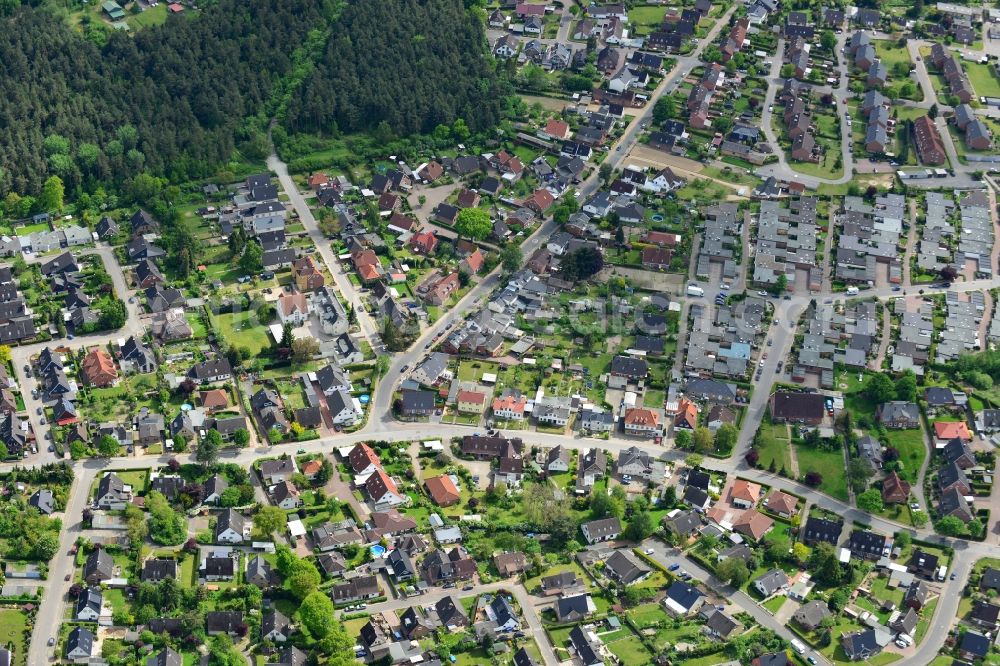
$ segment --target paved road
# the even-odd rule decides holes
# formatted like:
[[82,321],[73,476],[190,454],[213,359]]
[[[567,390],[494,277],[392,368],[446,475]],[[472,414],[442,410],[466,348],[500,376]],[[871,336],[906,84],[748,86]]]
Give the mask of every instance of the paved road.
[[[780,146],[771,124],[771,114],[769,110],[774,101],[777,89],[785,83],[780,74],[784,51],[784,39],[779,39],[777,49],[773,59],[763,111],[761,125],[767,139],[776,149],[778,163],[761,167],[756,170],[757,175],[764,177],[771,176],[784,180],[794,180],[802,183],[811,188],[815,188],[821,184],[841,184],[849,182],[853,176],[853,155],[850,150],[852,139],[851,128],[847,124],[847,113],[840,113],[841,153],[843,168],[842,176],[832,179],[820,178],[799,173],[787,162],[785,152]],[[831,89],[813,88],[821,93],[829,91],[833,96],[837,109],[843,109],[845,100],[851,95],[848,86],[848,68],[846,62],[846,56],[842,51],[848,37],[848,30],[838,35],[836,45],[837,69],[840,80],[836,88]]]
[[289,174],[286,164],[277,157],[276,153],[272,152],[267,161],[267,167],[277,175],[280,183],[308,233],[322,260],[331,274],[338,289],[350,305],[354,306],[360,328],[371,345],[376,346],[378,327],[368,314],[360,295],[344,272],[341,264],[333,252],[330,241],[320,230],[310,207]]
[[[654,551],[648,555],[661,565],[668,568],[676,564],[695,578],[703,582],[713,591],[721,597],[753,617],[760,625],[773,631],[786,640],[790,641],[797,637],[786,626],[776,620],[773,615],[745,593],[717,578],[694,560],[667,546],[657,539],[649,539],[640,545],[645,552]],[[813,654],[819,663],[830,664],[819,652]],[[735,614],[731,609],[727,609],[729,615]]]
[[[502,275],[500,266],[486,276],[437,322],[426,328],[409,350],[395,355],[383,382],[378,383],[372,398],[370,410],[371,415],[364,432],[390,432],[398,426],[392,416],[391,405],[393,388],[402,377],[404,369],[411,370],[426,353],[425,347],[435,341],[455,324],[480,307],[480,301],[501,285]],[[649,97],[654,102],[664,91],[674,89],[692,69],[700,64],[699,56],[704,47],[714,41],[735,10],[735,5],[723,15],[706,37],[690,55],[678,58],[674,66]],[[647,107],[633,117],[618,140],[611,145],[604,163],[616,169],[622,166],[623,158],[637,142],[643,130],[651,122],[654,103],[649,103]],[[525,262],[558,229],[558,225],[549,217],[539,227],[521,246]],[[596,168],[579,187],[579,201],[583,202],[602,185]]]
[[544,629],[533,599],[518,581],[502,581],[494,583],[478,585],[472,590],[432,588],[427,592],[419,596],[405,597],[367,605],[366,611],[372,614],[385,611],[397,612],[414,606],[429,607],[446,597],[453,596],[459,599],[482,595],[486,593],[507,592],[515,597],[526,621],[522,631],[536,641],[546,666],[558,666],[559,661]]
[[[861,521],[886,534],[904,529],[923,539],[953,546],[964,555],[956,559],[957,580],[948,582],[931,631],[916,656],[905,659],[904,664],[927,663],[941,645],[958,604],[959,591],[975,558],[994,554],[992,545],[942,539],[927,529],[913,530],[887,519],[872,516],[806,486],[760,470],[747,469],[741,457],[763,415],[768,390],[777,376],[776,363],[788,355],[797,319],[811,297],[842,303],[845,294],[794,295],[788,300],[774,300],[774,321],[770,335],[774,343],[741,428],[738,450],[730,460],[706,460],[705,467],[724,473],[737,472],[766,484],[783,487],[802,495],[808,502],[841,515],[848,521]],[[372,406],[374,416],[361,431],[300,444],[277,445],[268,449],[269,454],[291,453],[297,448],[322,453],[379,435],[402,440],[449,438],[468,434],[468,428],[437,424],[403,424],[393,421],[390,410],[391,388],[405,365],[414,365],[424,353],[425,344],[480,305],[480,301],[501,284],[501,274],[495,270],[471,290],[446,316],[425,331],[411,349],[396,356],[390,370],[387,385],[376,390]],[[167,462],[171,456],[146,456],[138,459],[88,460],[73,464],[77,475],[68,502],[66,528],[60,536],[60,553],[50,564],[50,574],[29,653],[29,663],[44,663],[48,652],[44,644],[51,632],[41,628],[55,628],[63,616],[67,584],[63,579],[73,566],[66,552],[80,532],[79,517],[88,500],[87,494],[94,478],[103,470],[158,466]],[[604,441],[527,431],[518,433],[529,445],[554,446],[582,449],[598,446],[613,454],[637,445],[664,459],[681,460],[685,453],[653,446],[649,442],[616,436]],[[326,241],[318,233],[315,221],[280,161],[273,157],[268,164],[276,173],[333,274],[347,299],[358,304],[358,297],[342,272]],[[712,42],[735,9],[730,9],[692,55],[680,58],[652,97],[672,88],[698,64],[698,55],[704,45]],[[621,138],[612,147],[606,162],[618,168],[652,114],[652,103],[631,121]],[[522,245],[526,257],[543,244],[557,226],[549,219]],[[137,315],[130,318],[129,329],[108,334],[78,338],[72,345],[101,344],[121,337],[134,327],[142,328]],[[226,453],[221,460],[249,467],[262,453],[258,448]],[[980,280],[953,285],[952,290],[963,291],[992,287],[996,281]],[[579,188],[584,198],[600,186],[594,174]],[[127,293],[120,267],[108,268],[122,294]],[[15,349],[18,360],[38,352],[43,345]],[[897,295],[887,287],[867,291],[863,294],[887,298]],[[175,456],[184,463],[192,461],[191,454]],[[526,612],[527,621],[537,627],[537,619]],[[926,293],[941,293],[943,289],[925,288]],[[710,286],[705,292],[715,294],[718,286]],[[110,256],[110,248],[104,249],[102,256]],[[545,654],[547,664],[556,657]]]
[[[740,450],[732,458],[725,460],[708,459],[704,464],[709,469],[726,473],[738,471],[746,477],[771,486],[783,487],[801,495],[810,503],[843,516],[845,520],[862,522],[883,533],[891,533],[904,528],[917,537],[952,546],[967,553],[970,559],[993,555],[994,545],[943,539],[927,529],[915,530],[890,520],[868,514],[806,486],[761,470],[748,470],[742,460],[742,450],[759,425],[767,392],[766,388],[756,392],[740,436]],[[38,627],[55,627],[64,613],[65,595],[69,584],[62,579],[72,568],[70,558],[64,554],[80,532],[79,517],[86,504],[92,481],[103,470],[161,466],[171,459],[171,455],[79,461],[73,465],[77,475],[68,500],[66,527],[60,537],[60,554],[50,562],[50,577],[45,584],[46,592],[41,605]],[[330,453],[331,449],[367,440],[380,433],[400,440],[435,439],[468,435],[468,428],[438,424],[406,424],[393,422],[387,416],[385,420],[372,420],[363,431],[299,444],[276,445],[268,450],[269,454],[293,453],[298,447],[310,452]],[[518,433],[529,445],[550,446],[560,445],[578,450],[598,446],[613,455],[629,447],[637,445],[664,459],[679,461],[684,458],[684,452],[652,446],[648,441],[619,437],[602,440],[525,431]],[[769,387],[774,377],[777,359],[785,356],[794,328],[795,314],[808,304],[808,296],[796,296],[788,301],[776,301],[775,329],[771,335],[775,342],[774,350],[765,364],[765,378],[756,384],[760,387]],[[939,604],[934,625],[949,623],[955,612],[947,610],[957,598],[966,575],[960,566],[958,580],[947,583],[945,595],[947,602]],[[29,654],[29,663],[45,662],[47,631],[35,631]],[[224,454],[221,460],[249,467],[262,453],[254,448]],[[945,636],[945,631],[930,633],[920,654],[936,652]],[[989,287],[990,280],[954,284],[952,290],[965,291]],[[867,292],[885,299],[895,294],[887,288]],[[842,302],[847,296],[838,293],[824,300]],[[195,462],[190,454],[175,456],[182,462]],[[943,289],[925,288],[926,293],[942,293]],[[0,470],[9,470],[12,465],[4,464]]]
[[[116,295],[126,303],[128,318],[126,325],[121,329],[77,336],[71,341],[67,339],[11,347],[11,359],[24,401],[28,419],[37,439],[39,453],[30,455],[29,461],[33,464],[43,465],[56,460],[56,455],[48,450],[48,440],[46,436],[50,429],[50,424],[42,425],[37,411],[45,406],[40,399],[32,397],[31,390],[35,385],[35,379],[28,377],[24,367],[30,364],[30,359],[38,354],[46,347],[64,346],[74,350],[92,346],[102,346],[133,335],[142,338],[146,332],[142,323],[140,305],[129,301],[134,292],[129,288],[122,269],[118,263],[112,247],[101,243],[98,247],[79,251],[78,256],[99,256],[112,281]],[[30,263],[40,263],[52,257],[29,256],[25,258]]]

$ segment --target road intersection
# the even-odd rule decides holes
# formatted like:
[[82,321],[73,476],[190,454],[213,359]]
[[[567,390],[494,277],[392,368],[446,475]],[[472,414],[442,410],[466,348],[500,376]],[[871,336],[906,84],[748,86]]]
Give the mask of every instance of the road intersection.
[[[740,431],[737,449],[730,459],[706,459],[705,468],[724,473],[735,473],[767,485],[785,488],[803,496],[808,503],[890,534],[902,529],[921,539],[952,546],[959,554],[954,560],[955,579],[946,582],[926,640],[899,663],[909,666],[929,663],[944,642],[956,612],[962,589],[975,558],[994,555],[995,545],[942,538],[927,529],[913,529],[890,520],[868,514],[803,484],[746,466],[742,459],[763,417],[770,386],[778,379],[777,361],[788,358],[799,317],[812,299],[839,304],[847,298],[843,293],[825,292],[806,295],[796,293],[787,300],[774,299],[770,337],[774,350],[764,364]],[[360,441],[442,439],[471,434],[468,427],[440,424],[401,423],[393,420],[391,403],[394,385],[426,352],[426,347],[478,307],[504,280],[499,269],[489,274],[441,319],[426,328],[410,349],[394,356],[384,380],[375,388],[366,424],[359,431],[313,441],[225,452],[222,459],[249,468],[257,457],[295,453],[295,449],[325,453]],[[81,517],[90,500],[89,491],[94,480],[105,471],[159,467],[175,457],[182,462],[193,462],[192,454],[77,461],[72,463],[76,477],[65,508],[58,556],[51,560],[27,661],[32,664],[48,661],[46,642],[64,616],[70,584],[63,579],[74,569],[68,550],[82,533]],[[359,314],[359,329],[371,341],[379,334],[373,320],[366,314],[361,294],[351,284],[283,163],[274,155],[269,162],[343,295]],[[526,431],[517,433],[529,445],[556,446],[582,450],[597,446],[612,454],[637,445],[666,460],[681,461],[686,453],[652,445],[647,441],[618,436],[603,440]],[[650,99],[675,86],[700,63],[698,57],[704,45],[712,43],[733,12],[731,8],[692,54],[679,58]],[[621,166],[652,116],[651,104],[631,120],[622,136],[610,147],[606,160],[613,168]],[[141,318],[133,303],[126,329],[107,334],[78,337],[69,347],[109,343],[129,334],[142,334]],[[12,354],[22,388],[32,385],[22,368],[45,344],[19,346]],[[98,250],[123,299],[129,294],[124,275],[108,247]],[[527,258],[559,227],[549,218],[521,246]],[[789,633],[755,604],[739,598],[736,603],[784,637]],[[1000,280],[979,280],[954,284],[950,289],[961,292],[997,287]],[[583,199],[594,193],[601,185],[598,173],[592,173],[578,188]],[[862,296],[886,299],[901,295],[887,287],[863,291]],[[552,666],[555,656],[545,640],[539,640],[547,666]],[[846,93],[846,67],[841,60],[841,91],[838,103]],[[32,462],[40,464],[54,460],[54,456],[43,450]],[[719,291],[718,284],[705,288],[708,304]],[[850,157],[845,147],[845,176],[850,179]],[[657,557],[670,557],[662,546],[653,546]],[[850,133],[842,118],[843,142],[849,142]],[[770,82],[767,108],[773,100],[774,81]],[[943,293],[943,289],[925,288],[925,293]],[[538,619],[528,616],[529,623],[539,627]],[[708,573],[686,564],[707,578]]]

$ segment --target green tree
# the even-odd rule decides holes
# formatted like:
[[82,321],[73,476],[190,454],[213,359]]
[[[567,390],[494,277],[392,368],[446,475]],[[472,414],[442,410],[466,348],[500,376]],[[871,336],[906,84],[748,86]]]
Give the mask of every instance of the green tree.
[[64,205],[64,187],[62,179],[54,175],[48,178],[44,183],[40,197],[38,201],[39,205],[44,211],[51,212],[57,212],[61,211]]
[[299,607],[299,616],[312,637],[319,639],[324,638],[336,623],[333,603],[327,595],[319,591],[314,591],[307,595],[302,601]]
[[128,316],[128,312],[124,301],[117,298],[109,298],[99,300],[99,308],[101,312],[98,324],[102,330],[115,330],[121,328],[126,323]]
[[720,579],[725,581],[732,586],[737,588],[741,587],[749,580],[750,574],[747,566],[741,559],[730,557],[723,560],[716,568],[716,574]]
[[97,441],[97,451],[101,457],[111,457],[118,454],[120,447],[119,442],[113,437],[109,435],[104,435]]
[[519,270],[523,260],[523,256],[519,246],[513,243],[505,245],[502,249],[500,254],[502,270],[507,274],[511,274]]
[[178,545],[184,542],[187,536],[186,523],[184,517],[173,509],[163,495],[156,491],[152,491],[146,495],[145,505],[149,515],[149,536],[156,543],[163,545]]
[[224,507],[233,507],[241,505],[241,492],[239,487],[235,486],[231,486],[224,490],[220,498],[220,505]]
[[287,523],[287,516],[284,510],[277,506],[269,505],[259,507],[253,518],[253,525],[255,530],[261,535],[266,538],[270,538],[274,535],[283,533]]
[[655,103],[653,111],[653,119],[657,124],[662,123],[674,117],[676,113],[676,102],[670,94],[664,94]]
[[603,256],[599,249],[592,247],[582,247],[567,253],[560,262],[560,268],[565,278],[570,281],[586,280],[601,271],[604,265]]
[[768,287],[768,291],[774,295],[781,295],[787,288],[787,276],[782,272],[777,278],[774,284]]
[[213,466],[217,461],[219,451],[221,447],[221,436],[216,429],[210,429],[201,440],[198,445],[195,452],[195,460],[204,466]]
[[456,219],[455,226],[455,230],[460,236],[476,240],[483,240],[488,237],[492,230],[492,221],[488,211],[480,208],[467,208],[460,211]]
[[868,376],[868,384],[865,388],[864,392],[866,397],[876,404],[884,403],[893,400],[895,396],[895,388],[891,379],[887,374],[877,373]]
[[209,638],[209,666],[245,666],[246,660],[239,651],[235,648],[229,635],[225,634],[220,634]]
[[263,251],[261,245],[255,242],[248,242],[240,259],[239,264],[241,270],[250,275],[258,274],[263,269]]
[[692,439],[692,435],[690,431],[686,430],[675,430],[675,447],[682,449],[686,449],[691,446]]
[[317,588],[321,580],[320,575],[314,564],[306,560],[296,559],[291,567],[287,579],[289,591],[298,599],[304,599]]
[[813,574],[813,578],[824,585],[834,587],[844,583],[845,577],[843,568],[832,545],[821,541],[815,545],[807,561],[807,567]]
[[830,30],[825,30],[821,35],[821,46],[824,50],[832,52],[835,50],[837,41],[834,32]]
[[592,493],[590,500],[590,509],[591,515],[594,519],[598,519],[613,516],[621,517],[624,512],[624,506],[608,493],[601,491],[596,491]]
[[278,345],[280,349],[291,349],[294,339],[293,327],[292,327],[291,323],[285,323],[282,327],[282,335]]
[[864,492],[857,496],[857,504],[859,508],[871,514],[877,514],[883,511],[884,506],[880,490],[873,488]]
[[734,425],[728,423],[724,423],[716,430],[714,441],[716,451],[721,454],[727,454],[731,452],[736,443],[738,437],[739,431]]
[[699,427],[694,430],[692,441],[693,449],[700,453],[706,453],[712,450],[713,442],[713,437],[711,431],[705,427]]
[[647,511],[638,511],[633,514],[626,527],[624,535],[626,539],[635,542],[640,542],[652,535],[656,528],[656,522],[653,516]]
[[912,402],[916,400],[917,385],[915,375],[913,371],[908,369],[896,380],[895,385],[894,397],[897,400]]
[[936,525],[937,531],[942,534],[948,536],[956,537],[965,535],[967,531],[966,525],[958,518],[954,516],[945,516],[938,521]]
[[862,493],[867,487],[869,481],[874,474],[874,470],[867,461],[859,457],[852,457],[847,466],[847,475],[848,481],[855,493]]
[[315,339],[311,337],[306,337],[293,340],[291,347],[291,358],[294,363],[304,363],[314,358],[319,352],[319,342]]
[[234,443],[241,447],[245,446],[249,443],[250,439],[250,435],[247,429],[242,428],[233,433],[233,439]]

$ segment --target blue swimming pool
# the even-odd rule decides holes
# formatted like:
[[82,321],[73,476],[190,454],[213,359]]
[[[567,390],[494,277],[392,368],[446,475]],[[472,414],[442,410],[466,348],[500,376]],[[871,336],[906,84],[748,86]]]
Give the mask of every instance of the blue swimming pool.
[[374,557],[380,557],[384,555],[386,551],[385,547],[381,545],[374,545],[369,548],[371,552]]
[[652,221],[657,222],[661,222],[664,220],[664,216],[661,214],[655,214],[651,216]]

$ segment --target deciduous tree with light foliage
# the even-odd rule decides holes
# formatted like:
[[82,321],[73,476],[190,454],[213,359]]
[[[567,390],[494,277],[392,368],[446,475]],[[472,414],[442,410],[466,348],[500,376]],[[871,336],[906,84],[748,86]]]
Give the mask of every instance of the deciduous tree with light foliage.
[[333,603],[327,595],[319,591],[313,591],[302,600],[299,609],[299,615],[305,627],[314,638],[319,639],[324,638],[335,624],[335,617]]
[[275,534],[283,532],[287,524],[287,516],[284,510],[277,506],[269,505],[265,505],[260,507],[254,515],[253,520],[254,529],[263,537],[268,538]]
[[492,221],[489,212],[483,209],[477,208],[467,208],[460,211],[455,222],[455,230],[461,236],[476,240],[482,240],[488,237],[492,230]]

